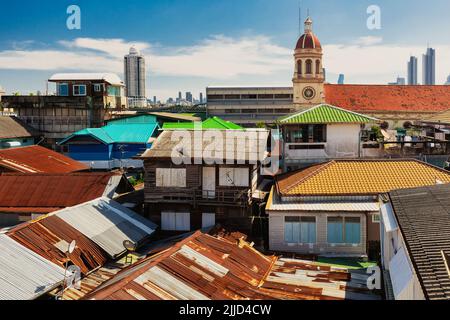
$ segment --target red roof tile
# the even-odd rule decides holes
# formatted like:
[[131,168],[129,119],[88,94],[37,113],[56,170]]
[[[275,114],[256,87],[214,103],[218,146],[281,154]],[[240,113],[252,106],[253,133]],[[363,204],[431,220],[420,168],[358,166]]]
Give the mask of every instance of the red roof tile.
[[301,49],[322,49],[321,44],[317,36],[311,33],[306,33],[308,34],[303,34],[299,39],[296,46],[296,50]]
[[345,85],[325,84],[325,99],[326,103],[344,108],[352,111],[361,112],[394,111],[407,112],[435,112],[444,111],[450,108],[450,86],[408,86],[386,85]]
[[87,170],[90,168],[85,165],[61,154],[40,146],[29,146],[25,147],[15,148],[10,149],[0,150],[0,167],[4,167],[10,170],[22,173],[67,173]]
[[27,208],[31,210],[41,210],[38,212],[51,212],[59,209],[77,205],[103,196],[106,189],[111,178],[119,173],[75,173],[71,174],[0,174],[0,208],[5,208],[5,212],[24,212]]

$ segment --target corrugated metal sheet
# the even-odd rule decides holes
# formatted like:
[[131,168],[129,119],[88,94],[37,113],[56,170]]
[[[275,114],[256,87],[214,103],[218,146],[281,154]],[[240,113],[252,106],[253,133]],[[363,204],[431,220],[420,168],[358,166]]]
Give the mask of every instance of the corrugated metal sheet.
[[[80,268],[82,273],[85,274],[103,265],[107,262],[108,256],[100,247],[91,240],[57,216],[53,215],[23,224],[8,231],[7,235],[19,243],[36,253],[58,265],[64,267],[66,262],[70,262]],[[74,239],[76,242],[76,247],[73,253],[69,254],[69,261],[67,258],[66,251],[69,245]]]
[[65,144],[75,137],[88,135],[106,144],[119,143],[139,143],[143,144],[148,143],[158,127],[159,127],[158,123],[148,123],[144,124],[140,123],[120,123],[110,122],[112,123],[100,128],[92,128],[84,129],[73,134],[59,143],[61,144]]
[[343,211],[347,212],[354,211],[359,212],[363,211],[370,212],[374,212],[379,211],[379,204],[375,202],[334,202],[332,203],[298,203],[268,204],[265,210],[278,211],[338,211],[343,212]]
[[17,138],[27,138],[35,136],[39,136],[38,135],[37,131],[32,128],[18,118],[14,116],[0,116],[0,139]]
[[[0,175],[0,207],[7,208],[17,207],[19,212],[24,212],[19,208],[47,208],[50,213],[56,208],[65,208],[96,199],[103,196],[105,192],[116,188],[117,185],[112,186],[111,181],[117,184],[120,182],[121,174],[115,173],[74,173],[70,174],[4,174]],[[120,179],[113,179],[116,175]],[[39,211],[44,212],[45,210]]]
[[[268,154],[266,150],[269,133],[269,130],[260,130],[254,129],[252,130],[227,130],[216,133],[221,135],[221,139],[217,139],[215,147],[210,160],[222,163],[223,160],[229,161],[246,162],[260,162],[265,160]],[[179,157],[182,161],[185,157],[194,158],[199,155],[203,156],[205,151],[211,148],[211,142],[209,138],[205,138],[202,134],[203,130],[193,130],[184,132],[172,131],[163,131],[156,140],[151,149],[148,149],[142,156],[142,158],[173,158],[173,153],[176,149],[179,153],[174,157]],[[180,141],[180,135],[184,136]]]
[[266,205],[266,211],[321,211],[332,212],[336,211],[341,212],[345,211],[350,212],[354,211],[359,212],[363,211],[368,212],[377,212],[380,210],[380,206],[378,202],[372,201],[325,201],[303,202],[299,201],[298,199],[286,200],[281,199],[275,192],[273,187]]
[[25,147],[15,148],[0,150],[0,165],[14,171],[24,173],[68,173],[86,170],[90,169],[85,165],[61,154],[40,146],[29,146]]
[[62,282],[64,278],[64,269],[47,260],[16,242],[5,235],[0,235],[0,300],[28,300],[33,299],[52,290]]
[[226,239],[219,236],[215,237],[197,232],[163,252],[139,262],[120,273],[91,294],[86,299],[99,300],[103,299],[124,300],[179,300],[210,300],[259,300],[292,299],[320,300],[329,299],[379,299],[379,297],[369,292],[363,275],[354,276],[346,270],[323,266],[307,261],[280,259],[276,257],[263,255],[242,239],[236,240],[235,235],[228,234]]
[[132,211],[107,198],[101,198],[73,207],[53,213],[97,244],[113,258],[114,258],[126,251],[123,245],[124,240],[129,240],[135,243],[139,243],[150,235],[156,230],[157,226],[151,222]]

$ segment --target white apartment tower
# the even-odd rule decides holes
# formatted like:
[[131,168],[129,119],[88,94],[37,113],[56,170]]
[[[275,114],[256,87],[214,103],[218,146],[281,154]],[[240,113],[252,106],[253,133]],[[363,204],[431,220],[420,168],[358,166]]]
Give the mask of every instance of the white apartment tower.
[[126,89],[126,94],[128,98],[129,102],[129,107],[146,107],[146,101],[145,82],[146,78],[145,59],[142,55],[141,56],[135,47],[131,47],[128,55],[124,56],[124,73]]

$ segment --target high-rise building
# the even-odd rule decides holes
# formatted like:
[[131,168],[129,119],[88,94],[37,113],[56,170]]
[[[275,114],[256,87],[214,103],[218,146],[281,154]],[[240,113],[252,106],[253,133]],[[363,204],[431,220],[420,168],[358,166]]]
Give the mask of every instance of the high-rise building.
[[199,100],[200,104],[203,104],[203,94],[201,91],[199,95]]
[[153,103],[155,106],[157,102],[157,98],[155,95],[153,98]]
[[423,55],[423,85],[435,85],[436,81],[435,72],[435,49],[429,48],[428,47],[426,54]]
[[134,107],[132,106],[139,107],[145,106],[144,103],[146,104],[146,96],[145,87],[146,75],[145,60],[143,56],[138,53],[137,48],[131,47],[128,55],[124,56],[124,70],[126,91],[126,95],[129,99],[129,106]]
[[193,97],[191,92],[186,92],[186,101],[190,102],[191,104],[193,101]]
[[411,56],[407,66],[408,72],[408,85],[417,85],[418,83],[418,61],[417,57],[413,56]]
[[337,83],[340,85],[343,85],[345,82],[345,75],[343,74],[339,74],[338,81]]

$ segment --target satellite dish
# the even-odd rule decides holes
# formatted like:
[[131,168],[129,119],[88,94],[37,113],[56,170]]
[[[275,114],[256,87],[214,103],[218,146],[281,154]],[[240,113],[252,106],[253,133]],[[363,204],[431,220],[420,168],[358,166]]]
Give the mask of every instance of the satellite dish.
[[132,252],[136,250],[136,244],[133,242],[129,240],[125,240],[124,242],[123,240],[123,245],[125,249],[131,252]]
[[68,248],[68,252],[69,254],[73,253],[73,252],[75,249],[76,245],[76,241],[74,239],[70,244]]

